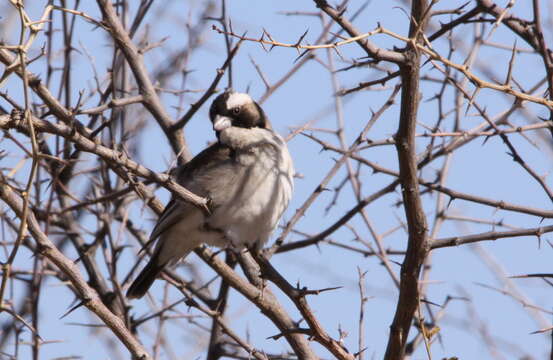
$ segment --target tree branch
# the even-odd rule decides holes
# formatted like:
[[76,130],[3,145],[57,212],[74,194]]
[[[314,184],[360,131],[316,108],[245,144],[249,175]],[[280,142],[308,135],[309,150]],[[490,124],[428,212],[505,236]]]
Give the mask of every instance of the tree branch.
[[419,300],[418,278],[425,258],[429,250],[428,236],[428,229],[419,189],[415,135],[419,100],[419,75],[421,54],[415,43],[421,42],[428,9],[427,0],[413,0],[411,10],[411,22],[409,36],[412,42],[408,44],[408,49],[406,53],[407,61],[400,66],[402,82],[401,108],[398,131],[396,135],[396,144],[400,173],[399,179],[401,184],[404,207],[408,230],[408,241],[406,255],[401,268],[400,289],[395,315],[390,330],[390,334],[384,360],[399,360],[403,358],[410,328]]
[[[44,256],[54,263],[68,278],[72,285],[75,289],[83,305],[97,315],[111,330],[127,348],[135,358],[147,360],[152,359],[142,346],[126,327],[123,321],[115,315],[104,305],[99,296],[93,288],[91,288],[81,274],[75,263],[63,255],[42,231],[34,215],[30,212],[27,216],[27,221],[28,229],[35,240],[38,248],[38,253]],[[0,198],[20,217],[23,211],[23,205],[21,199],[15,193],[10,186],[5,183],[0,186]]]

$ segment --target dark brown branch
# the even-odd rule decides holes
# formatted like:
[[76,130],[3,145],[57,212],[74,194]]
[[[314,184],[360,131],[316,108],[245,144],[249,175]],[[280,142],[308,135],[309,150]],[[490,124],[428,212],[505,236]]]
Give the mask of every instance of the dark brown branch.
[[196,254],[200,257],[227,282],[250,301],[256,305],[261,311],[265,315],[275,324],[284,335],[298,357],[302,359],[311,360],[318,359],[311,348],[303,335],[296,333],[290,333],[289,331],[298,327],[282,307],[269,289],[264,289],[251,284],[240,277],[223,261],[217,257],[210,251],[205,248],[200,248],[195,250]]
[[401,268],[400,287],[399,296],[395,314],[391,328],[384,360],[399,360],[403,359],[409,331],[419,302],[419,273],[429,250],[428,235],[428,228],[419,190],[416,145],[415,137],[419,99],[420,65],[421,55],[415,43],[421,41],[426,21],[425,16],[428,10],[427,0],[414,0],[411,5],[411,20],[409,37],[414,42],[409,44],[405,55],[407,59],[400,67],[402,83],[401,108],[398,131],[396,135],[396,145],[398,156],[403,202],[408,229],[408,239],[406,255]]
[[[305,288],[294,287],[278,272],[262,254],[251,253],[260,267],[263,277],[274,283],[291,299],[309,326],[312,338],[322,345],[338,359],[347,360],[354,360],[354,355],[348,352],[346,348],[338,341],[329,336],[322,326],[307,302],[306,295],[312,294],[316,294],[321,291],[315,292],[311,291]],[[333,290],[334,288],[326,290]]]
[[[378,47],[367,39],[362,39],[357,41],[360,47],[366,52],[368,56],[378,61],[389,61],[397,64],[401,64],[405,63],[406,59],[404,54],[394,51],[386,50]],[[324,12],[337,23],[352,37],[356,37],[362,34],[353,26],[353,24],[343,16],[343,11],[339,11],[329,5],[326,0],[314,0],[316,6]]]
[[432,240],[430,245],[431,249],[436,249],[446,247],[456,246],[464,244],[468,244],[476,242],[497,240],[503,238],[509,238],[525,236],[535,236],[539,238],[542,234],[553,232],[553,226],[545,226],[541,227],[526,229],[514,230],[502,232],[491,231],[483,233],[464,236],[458,236]]
[[428,37],[429,41],[432,41],[440,37],[457,26],[463,24],[467,23],[471,19],[479,14],[484,10],[478,5],[469,11],[448,23],[441,26],[441,28],[433,34]]
[[[541,56],[543,61],[547,79],[548,85],[548,97],[553,100],[553,62],[551,50],[547,47],[543,30],[541,22],[541,15],[540,0],[533,0],[534,26],[534,36],[537,41],[539,46],[537,50]],[[550,109],[550,120],[553,120],[553,109]],[[553,134],[553,130],[551,130],[552,135]]]

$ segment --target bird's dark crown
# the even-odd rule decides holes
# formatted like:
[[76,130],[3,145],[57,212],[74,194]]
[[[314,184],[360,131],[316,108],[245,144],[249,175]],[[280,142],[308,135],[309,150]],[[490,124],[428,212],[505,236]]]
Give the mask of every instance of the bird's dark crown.
[[267,128],[268,124],[266,116],[262,109],[248,94],[235,92],[232,90],[228,90],[216,97],[210,108],[210,118],[212,122],[214,122],[216,115],[223,116],[230,118],[233,126],[245,128],[252,128],[254,127]]

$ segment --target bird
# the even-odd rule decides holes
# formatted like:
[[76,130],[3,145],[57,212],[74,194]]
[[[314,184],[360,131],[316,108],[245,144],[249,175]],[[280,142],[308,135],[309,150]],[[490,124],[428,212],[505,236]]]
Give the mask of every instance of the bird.
[[209,199],[209,213],[173,196],[160,216],[145,247],[155,244],[151,258],[127,291],[127,298],[134,299],[143,297],[161,272],[185,257],[194,249],[202,244],[238,250],[246,248],[259,252],[267,242],[276,227],[292,196],[294,171],[293,162],[284,139],[273,130],[263,109],[247,94],[229,89],[215,98],[210,107],[209,115],[217,140],[189,161],[175,170],[174,174],[178,183],[196,194]]

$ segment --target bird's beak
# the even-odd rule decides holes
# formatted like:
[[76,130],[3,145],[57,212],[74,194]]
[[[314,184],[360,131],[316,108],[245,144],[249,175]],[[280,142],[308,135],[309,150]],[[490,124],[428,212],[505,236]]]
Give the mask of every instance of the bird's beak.
[[213,129],[216,131],[221,131],[232,126],[232,119],[228,117],[219,115],[216,115],[213,124]]

